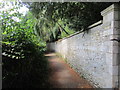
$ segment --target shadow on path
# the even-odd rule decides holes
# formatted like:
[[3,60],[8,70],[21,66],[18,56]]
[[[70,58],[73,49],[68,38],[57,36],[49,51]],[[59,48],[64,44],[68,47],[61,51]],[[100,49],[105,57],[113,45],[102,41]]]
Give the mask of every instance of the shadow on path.
[[45,55],[46,56],[48,60],[50,65],[50,69],[51,73],[50,72],[49,80],[48,80],[50,84],[52,87],[53,88],[92,88],[92,86],[84,79],[79,76],[74,70],[70,68],[68,64],[67,64],[59,57],[54,53],[50,53]]

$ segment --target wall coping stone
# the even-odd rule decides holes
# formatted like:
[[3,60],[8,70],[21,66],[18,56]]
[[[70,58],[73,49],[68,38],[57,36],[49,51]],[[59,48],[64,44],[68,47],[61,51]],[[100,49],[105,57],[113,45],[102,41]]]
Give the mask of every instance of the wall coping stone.
[[[83,32],[85,31],[82,30],[77,32],[76,32],[68,36],[58,40],[59,41],[55,41],[58,42],[71,37]],[[97,25],[101,25],[103,22],[103,20],[101,20],[97,22],[89,26],[88,25],[88,29],[89,29],[99,26]]]
[[120,9],[120,5],[116,3],[114,4],[112,4],[112,5],[108,7],[100,13],[102,14],[100,15],[104,16],[110,12],[114,11],[118,11]]

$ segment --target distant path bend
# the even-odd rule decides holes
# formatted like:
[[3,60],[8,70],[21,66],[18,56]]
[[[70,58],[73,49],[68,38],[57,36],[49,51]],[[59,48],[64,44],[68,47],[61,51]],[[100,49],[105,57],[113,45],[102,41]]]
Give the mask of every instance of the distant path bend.
[[48,59],[50,66],[50,68],[51,72],[49,77],[49,81],[53,88],[92,88],[92,86],[84,79],[77,74],[74,70],[69,67],[70,66],[63,61],[65,60],[61,60],[63,59],[59,57],[54,53],[50,53],[45,55]]

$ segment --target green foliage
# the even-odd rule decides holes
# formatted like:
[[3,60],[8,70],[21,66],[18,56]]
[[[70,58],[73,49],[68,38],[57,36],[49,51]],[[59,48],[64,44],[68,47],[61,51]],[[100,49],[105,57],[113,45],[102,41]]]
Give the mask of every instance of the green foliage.
[[[69,34],[67,31],[69,31],[69,30],[66,31],[65,28],[63,27],[65,27],[63,23],[65,21],[60,21],[62,20],[60,19],[57,21],[54,20],[56,19],[47,19],[49,18],[49,14],[47,18],[46,16],[46,7],[44,9],[44,4],[45,6],[48,4],[46,3],[32,3],[29,8],[30,9],[32,13],[35,17],[37,21],[35,25],[35,30],[38,35],[44,40],[47,42],[52,42],[57,40],[63,37],[64,36],[66,36],[66,34],[69,35]],[[64,35],[60,35],[63,33]],[[60,23],[62,22],[62,24]]]
[[[34,29],[34,27],[36,20],[29,11],[24,17],[21,13],[20,14],[18,10],[22,5],[18,3],[17,5],[15,4],[13,4],[13,8],[7,10],[3,10],[0,14],[1,18],[2,26],[1,28],[3,33],[1,34],[3,35],[2,39],[2,63],[3,63],[2,67],[3,71],[2,76],[3,76],[2,80],[3,84],[3,88],[21,88],[42,87],[46,87],[47,80],[48,70],[48,63],[43,54],[44,54],[45,50],[45,42],[35,34]],[[17,20],[18,18],[18,22]],[[15,18],[17,19],[14,19]]]
[[[43,47],[39,47],[37,46],[30,40],[26,37],[25,39],[23,33],[22,35],[21,33],[22,38],[24,38],[21,43],[21,36],[18,40],[16,47],[13,47],[13,45],[6,45],[5,47],[3,43],[3,52],[8,56],[3,55],[3,84],[3,88],[9,88],[13,87],[20,88],[37,87],[46,87],[43,85],[41,85],[46,83],[46,81],[48,73],[48,64],[44,57],[43,56],[43,52],[41,51]],[[15,58],[12,57],[15,56]],[[21,45],[22,44],[24,45]]]
[[[65,3],[59,2],[33,2],[35,3],[30,3],[29,6],[27,2],[27,4],[30,10],[39,22],[37,23],[39,27],[37,27],[37,31],[42,32],[47,31],[49,31],[44,33],[47,34],[48,37],[45,39],[48,41],[54,41],[60,39],[58,38],[62,38],[71,34],[71,33],[68,32],[81,31],[81,30],[83,31],[87,30],[87,27],[92,24],[102,19],[102,15],[101,17],[100,12],[111,4],[113,3],[109,3],[93,2],[90,3],[86,2],[63,2]],[[65,28],[66,25],[69,29],[69,30]],[[46,21],[43,23],[44,19]],[[64,24],[61,24],[61,22],[63,23],[64,21]],[[40,35],[42,34],[41,32]],[[46,28],[47,27],[49,28]],[[64,35],[65,34],[67,35]]]
[[[65,21],[61,20],[58,21],[59,23],[64,28],[66,32],[63,31],[63,30],[61,30],[61,28],[59,27],[58,28],[60,28],[60,32],[62,33],[60,35],[56,35],[56,40],[64,38],[64,37],[67,37],[68,35],[75,33],[75,31],[72,29],[68,27],[68,26]],[[69,34],[66,34],[69,33]],[[68,32],[66,33],[66,32]],[[57,34],[57,33],[56,33]]]

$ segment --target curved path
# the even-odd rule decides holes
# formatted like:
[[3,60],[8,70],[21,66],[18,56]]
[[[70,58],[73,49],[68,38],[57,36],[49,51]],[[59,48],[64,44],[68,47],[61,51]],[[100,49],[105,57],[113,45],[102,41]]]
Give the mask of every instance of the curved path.
[[68,64],[65,63],[63,59],[59,57],[54,53],[50,53],[45,55],[47,58],[48,56],[48,61],[49,61],[51,73],[50,74],[49,82],[52,86],[54,88],[92,88],[92,86],[84,79],[79,76],[74,70],[70,68]]

